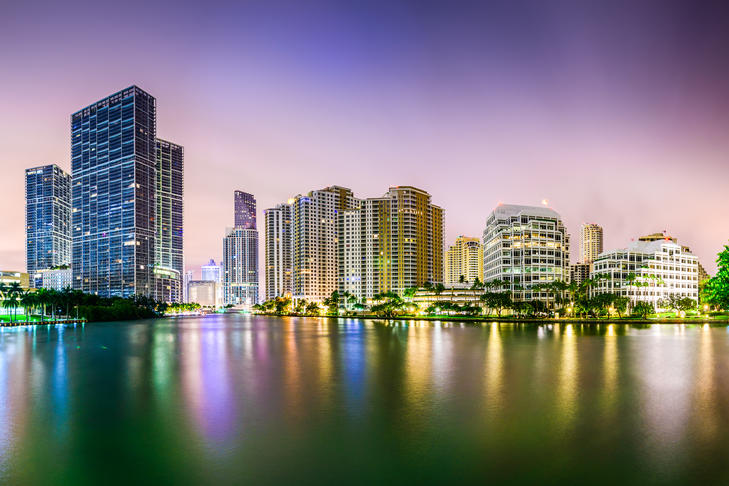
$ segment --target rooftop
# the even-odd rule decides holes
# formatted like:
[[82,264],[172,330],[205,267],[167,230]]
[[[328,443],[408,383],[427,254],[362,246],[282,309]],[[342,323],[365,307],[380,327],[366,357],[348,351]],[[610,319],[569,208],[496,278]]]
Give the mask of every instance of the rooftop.
[[537,217],[541,217],[561,219],[560,215],[552,209],[544,206],[529,206],[521,205],[501,204],[494,209],[493,214],[499,219],[504,219],[523,215]]

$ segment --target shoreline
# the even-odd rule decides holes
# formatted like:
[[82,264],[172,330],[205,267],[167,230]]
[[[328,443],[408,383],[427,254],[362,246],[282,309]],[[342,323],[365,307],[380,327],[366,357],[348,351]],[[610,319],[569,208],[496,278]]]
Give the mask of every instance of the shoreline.
[[618,319],[614,318],[598,319],[590,318],[586,319],[576,318],[526,318],[500,317],[430,316],[402,316],[386,317],[373,315],[351,316],[346,316],[291,314],[251,314],[256,316],[273,317],[297,317],[339,319],[362,319],[384,321],[433,321],[487,323],[495,322],[502,323],[512,323],[583,324],[593,325],[606,324],[618,324],[622,325],[639,324],[717,324],[729,325],[729,320],[725,319],[699,318],[689,319],[674,318],[654,319],[638,319],[628,318]]

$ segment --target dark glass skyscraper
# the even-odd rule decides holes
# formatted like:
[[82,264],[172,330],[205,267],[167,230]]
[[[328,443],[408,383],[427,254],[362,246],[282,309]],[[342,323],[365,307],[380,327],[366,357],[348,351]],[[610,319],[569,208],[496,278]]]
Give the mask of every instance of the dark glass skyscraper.
[[156,247],[156,261],[158,266],[176,270],[181,276],[184,270],[183,245],[183,178],[184,150],[182,146],[159,139],[157,139],[157,224]]
[[72,223],[73,245],[72,260],[74,288],[104,296],[152,295],[154,291],[153,265],[155,261],[156,213],[156,99],[138,87],[132,86],[99,101],[71,115],[72,201]]
[[52,164],[26,170],[26,258],[27,270],[30,276],[30,285],[37,288],[42,285],[42,277],[36,272],[71,263],[71,176],[56,165]]
[[256,220],[256,201],[253,195],[242,191],[234,191],[234,226],[238,228],[247,229],[257,229]]

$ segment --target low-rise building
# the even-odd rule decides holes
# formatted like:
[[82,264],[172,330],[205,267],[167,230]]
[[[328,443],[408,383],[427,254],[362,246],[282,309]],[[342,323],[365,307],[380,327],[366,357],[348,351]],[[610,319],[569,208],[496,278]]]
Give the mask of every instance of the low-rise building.
[[218,287],[214,281],[206,280],[193,280],[188,283],[188,290],[187,290],[189,302],[193,303],[197,303],[204,307],[215,307],[218,302],[217,291],[218,293]]
[[698,302],[699,284],[698,258],[689,252],[687,248],[670,239],[656,239],[649,241],[640,240],[633,242],[626,248],[614,250],[600,254],[593,264],[591,278],[602,276],[592,290],[593,294],[608,292],[628,297],[633,305],[638,302],[648,302],[659,310],[665,309],[661,302],[671,296],[683,298],[688,297]]
[[16,282],[19,283],[22,288],[27,289],[30,287],[30,277],[28,273],[15,271],[0,271],[0,282],[6,285],[10,285]]
[[482,307],[483,305],[479,298],[485,293],[484,289],[470,289],[457,288],[453,289],[446,289],[440,292],[429,289],[420,289],[416,291],[412,298],[412,302],[416,304],[420,310],[424,310],[431,305],[446,302],[458,303],[459,305],[468,304]]
[[40,280],[42,288],[47,289],[61,290],[72,287],[72,271],[69,267],[64,269],[53,269],[41,270],[37,272],[35,280]]

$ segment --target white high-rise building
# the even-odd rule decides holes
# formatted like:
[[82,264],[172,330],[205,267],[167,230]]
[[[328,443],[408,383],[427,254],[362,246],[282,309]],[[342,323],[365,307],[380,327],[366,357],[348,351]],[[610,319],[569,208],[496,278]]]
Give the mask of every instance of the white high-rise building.
[[598,279],[596,286],[592,290],[593,295],[608,292],[628,297],[633,305],[639,301],[651,303],[658,310],[666,309],[661,302],[671,296],[683,298],[688,297],[698,302],[699,292],[698,286],[699,281],[698,258],[686,248],[669,239],[659,239],[650,241],[634,241],[626,248],[614,250],[600,254],[593,263],[592,278],[603,274],[608,278]]
[[265,231],[265,257],[266,299],[292,294],[292,257],[293,249],[292,230],[293,232],[291,204],[280,204],[275,207],[264,211]]
[[193,280],[193,272],[191,271],[185,271],[184,275],[183,276],[182,288],[183,294],[183,302],[188,303],[190,302],[189,297],[188,290],[188,286],[189,282]]
[[313,191],[305,195],[297,195],[292,202],[293,251],[292,256],[292,287],[294,299],[303,299],[320,302],[331,295],[338,287],[338,239],[337,216],[342,211],[354,207],[355,199],[350,189],[337,186],[333,186],[320,190]]
[[558,281],[567,281],[569,277],[569,237],[559,214],[550,208],[513,205],[498,205],[488,217],[486,227],[483,233],[484,259],[484,278],[487,282],[498,280],[506,282],[505,289],[512,292],[514,300],[529,300],[536,299],[546,301],[553,298],[549,293],[531,290],[534,285]]
[[592,263],[603,250],[603,228],[597,224],[583,223],[580,230],[580,262],[589,264]]
[[215,284],[222,284],[222,266],[215,263],[214,259],[210,259],[209,263],[201,266],[201,280],[206,281],[212,281],[217,283]]

